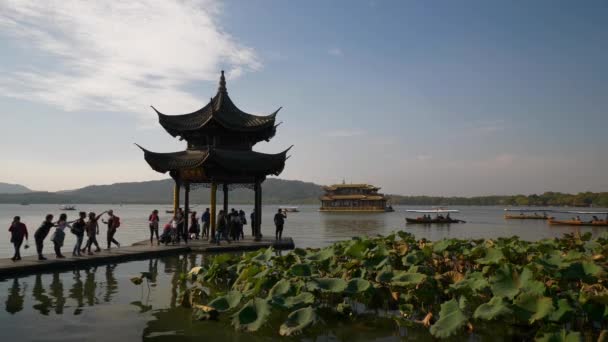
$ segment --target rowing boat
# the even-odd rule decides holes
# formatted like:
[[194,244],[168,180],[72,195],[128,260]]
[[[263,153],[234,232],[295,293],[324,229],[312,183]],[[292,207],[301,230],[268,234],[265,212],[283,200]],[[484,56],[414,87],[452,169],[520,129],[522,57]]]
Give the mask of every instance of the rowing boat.
[[406,218],[406,223],[411,224],[441,224],[462,223],[466,223],[465,221],[456,219],[432,219],[414,218],[416,219],[410,218]]
[[549,219],[548,222],[551,225],[558,225],[579,226],[608,226],[608,221],[606,220],[591,221],[569,220],[559,220]]
[[[458,210],[450,210],[443,208],[435,208],[437,209],[425,210],[406,210],[406,212],[410,212],[422,214],[425,214],[424,217],[410,218],[405,218],[407,224],[443,224],[462,223],[466,223],[465,221],[457,219],[453,219],[449,217],[450,213],[458,213]],[[436,214],[433,219],[430,214]],[[445,217],[441,214],[448,214]]]
[[551,218],[545,215],[523,215],[525,214],[519,215],[511,215],[505,214],[504,217],[506,219],[512,219],[539,220],[546,220]]

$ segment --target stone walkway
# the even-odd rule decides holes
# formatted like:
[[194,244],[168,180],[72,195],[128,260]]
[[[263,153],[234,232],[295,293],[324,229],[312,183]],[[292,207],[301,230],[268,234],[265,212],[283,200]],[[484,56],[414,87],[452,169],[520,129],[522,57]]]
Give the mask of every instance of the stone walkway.
[[19,261],[14,262],[10,259],[0,259],[0,279],[17,275],[44,272],[51,272],[59,270],[70,269],[88,265],[121,262],[173,254],[193,252],[234,252],[255,250],[272,246],[279,250],[294,249],[294,243],[291,238],[287,237],[279,241],[265,237],[260,241],[255,241],[251,238],[229,243],[224,241],[219,245],[202,240],[191,240],[187,244],[172,245],[150,246],[149,240],[139,242],[132,245],[102,251],[91,256],[71,257],[71,246],[66,246],[62,250],[66,258],[57,260],[54,255],[46,254],[48,260],[39,261],[36,256],[28,256]]

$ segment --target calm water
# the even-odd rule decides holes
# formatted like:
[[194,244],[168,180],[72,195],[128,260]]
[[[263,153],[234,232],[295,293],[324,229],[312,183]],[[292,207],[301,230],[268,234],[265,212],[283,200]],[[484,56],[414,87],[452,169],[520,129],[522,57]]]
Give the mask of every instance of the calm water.
[[[0,312],[0,330],[4,340],[33,341],[134,340],[171,340],[258,341],[271,341],[276,339],[280,320],[273,320],[257,334],[235,333],[226,314],[217,322],[193,322],[189,311],[176,305],[179,289],[178,281],[179,274],[204,261],[207,256],[198,253],[80,269],[70,271],[35,275],[12,279],[0,279],[0,304],[5,306]],[[300,206],[301,213],[288,214],[285,235],[292,236],[299,247],[317,247],[357,235],[385,234],[400,229],[434,240],[445,237],[474,238],[518,235],[524,239],[531,240],[561,235],[578,229],[570,227],[551,227],[542,221],[504,221],[502,207],[462,207],[459,217],[468,223],[440,227],[404,226],[405,207],[397,207],[395,213],[377,214],[337,214],[316,212],[317,206]],[[405,339],[424,340],[430,338],[426,332],[396,326],[390,319],[368,319],[347,323],[325,322],[312,331],[294,339],[309,341],[391,341]],[[117,238],[123,243],[130,243],[147,238],[147,216],[152,209],[157,208],[164,212],[166,206],[130,205],[113,208],[123,221]],[[56,205],[0,205],[0,219],[7,229],[13,215],[21,215],[32,235],[46,212],[59,214]],[[154,273],[155,286],[134,286],[129,279],[143,271]],[[277,206],[264,207],[263,234],[272,235],[271,218]],[[11,253],[6,228],[0,240],[0,257],[9,257]],[[109,207],[101,205],[79,205],[78,210],[101,212]],[[580,228],[581,233],[589,231],[597,235],[607,228]],[[479,332],[473,340],[486,340],[481,336],[492,336],[492,332]],[[65,249],[73,244],[73,237],[68,232]],[[252,206],[241,206],[248,214]],[[51,244],[47,242],[46,251],[51,252]],[[166,213],[162,220],[169,220]],[[71,218],[75,212],[67,212]],[[32,247],[26,253],[32,253]]]

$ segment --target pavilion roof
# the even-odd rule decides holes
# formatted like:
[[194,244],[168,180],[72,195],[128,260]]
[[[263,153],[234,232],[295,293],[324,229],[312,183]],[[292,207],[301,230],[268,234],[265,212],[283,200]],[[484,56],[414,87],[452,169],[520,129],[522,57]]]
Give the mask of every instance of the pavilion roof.
[[287,157],[287,153],[291,147],[284,151],[276,154],[269,154],[257,152],[249,150],[229,150],[217,148],[213,148],[165,153],[159,153],[150,151],[138,145],[137,146],[144,152],[144,156],[151,168],[158,172],[165,173],[169,171],[178,171],[188,169],[202,168],[207,169],[210,165],[213,169],[207,170],[207,176],[214,177],[213,167],[222,169],[221,177],[227,177],[232,174],[262,176],[280,174],[284,168]]
[[[234,104],[228,95],[224,73],[222,70],[218,90],[216,94],[207,105],[196,111],[191,113],[178,115],[167,115],[159,112],[156,108],[152,107],[158,116],[159,122],[165,129],[169,133],[173,136],[183,135],[184,132],[199,130],[211,122],[215,122],[227,129],[239,132],[256,132],[272,128],[274,129],[276,116],[281,107],[269,115],[261,116],[250,114],[242,111]],[[271,129],[270,136],[275,133]]]

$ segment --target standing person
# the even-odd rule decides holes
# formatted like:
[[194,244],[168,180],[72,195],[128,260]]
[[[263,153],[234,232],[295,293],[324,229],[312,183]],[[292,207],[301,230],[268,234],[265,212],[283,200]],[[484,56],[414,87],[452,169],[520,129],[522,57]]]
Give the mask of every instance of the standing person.
[[10,242],[13,243],[15,251],[14,256],[10,259],[14,261],[21,260],[20,251],[21,246],[24,238],[28,241],[28,233],[26,225],[20,221],[20,216],[15,216],[12,223],[8,230],[11,234],[11,238]]
[[238,214],[234,208],[232,208],[230,213],[228,216],[229,231],[229,235],[232,240],[237,240],[237,237],[238,223],[240,219],[238,215]]
[[67,215],[64,213],[62,213],[59,218],[59,219],[55,225],[56,228],[54,233],[51,238],[54,245],[54,250],[57,258],[66,258],[61,252],[61,248],[63,245],[65,237],[65,233],[64,231],[66,227],[71,227],[67,221]]
[[47,237],[50,230],[54,225],[53,220],[53,214],[49,214],[45,216],[45,220],[41,223],[40,227],[36,230],[34,235],[37,253],[38,255],[38,260],[48,260],[42,255],[43,245],[43,240]]
[[227,218],[225,214],[224,210],[220,210],[218,215],[217,222],[217,234],[216,241],[218,246],[222,237],[229,243],[230,243],[230,241],[228,237],[228,225]]
[[120,219],[119,217],[114,215],[113,210],[108,210],[107,212],[109,216],[108,220],[106,221],[102,219],[102,223],[107,224],[107,249],[109,250],[111,247],[111,243],[117,244],[115,245],[120,248],[120,243],[114,238],[115,232],[116,234],[117,229],[120,225]]
[[277,213],[276,213],[274,217],[275,228],[275,239],[277,240],[281,240],[282,236],[283,228],[285,219],[287,218],[286,211],[285,213],[279,208]]
[[210,218],[210,213],[209,208],[206,208],[206,209],[202,216],[201,215],[201,220],[203,225],[202,232],[202,238],[207,238],[208,241],[210,238],[209,234]]
[[150,240],[150,244],[153,245],[153,236],[156,235],[157,245],[160,245],[159,238],[159,221],[160,219],[158,215],[158,210],[155,209],[150,215],[149,218]]
[[178,210],[175,216],[176,228],[177,232],[177,240],[178,244],[180,241],[180,237],[181,239],[182,237],[187,244],[187,239],[186,237],[187,233],[185,233],[186,222],[186,218],[184,218],[184,214],[182,208],[178,208]]
[[200,231],[197,217],[196,216],[196,211],[191,212],[190,221],[189,233],[190,239],[199,239],[199,233]]
[[255,211],[254,209],[250,215],[250,222],[252,231],[252,235],[254,238],[256,234],[255,230],[256,228],[256,224],[255,217],[256,219]]
[[76,243],[73,250],[72,256],[82,256],[81,252],[82,244],[85,232],[86,224],[85,220],[86,216],[86,212],[79,212],[79,217],[72,225],[71,231],[76,237]]
[[244,241],[244,225],[246,225],[247,224],[246,215],[244,211],[243,210],[239,210],[240,223],[240,227],[239,232],[242,240],[243,239]]
[[96,216],[94,212],[89,212],[89,219],[86,223],[86,230],[88,239],[85,247],[80,251],[84,252],[86,250],[88,251],[88,255],[93,255],[91,248],[93,244],[96,246],[95,252],[100,252],[101,250],[96,238],[99,233],[99,226],[98,222],[99,218],[105,214],[105,211],[100,214]]

